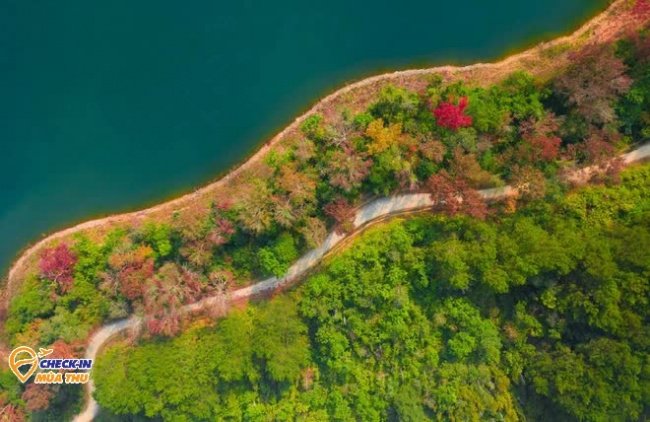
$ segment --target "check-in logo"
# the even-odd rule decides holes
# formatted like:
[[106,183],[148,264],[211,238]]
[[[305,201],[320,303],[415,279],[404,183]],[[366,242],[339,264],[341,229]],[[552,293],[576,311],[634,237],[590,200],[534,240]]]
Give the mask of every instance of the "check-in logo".
[[[34,373],[38,369],[39,358],[42,358],[50,354],[55,350],[51,349],[40,349],[38,355],[32,348],[25,346],[20,346],[12,351],[8,359],[9,367],[22,383],[25,383]],[[29,368],[25,371],[21,373],[20,368],[29,365]]]
[[20,382],[25,383],[40,367],[41,371],[37,373],[34,382],[37,384],[84,384],[88,382],[89,378],[89,371],[92,367],[93,359],[78,359],[74,358],[66,359],[45,359],[45,357],[53,353],[55,349],[48,349],[40,348],[38,353],[28,346],[19,346],[11,352],[8,358],[8,363],[11,370],[16,376]]

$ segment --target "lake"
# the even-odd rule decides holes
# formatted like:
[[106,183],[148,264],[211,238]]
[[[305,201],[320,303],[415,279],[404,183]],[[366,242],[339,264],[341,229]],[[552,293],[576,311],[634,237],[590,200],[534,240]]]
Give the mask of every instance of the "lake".
[[15,254],[42,235],[88,219],[112,213],[137,209],[197,188],[240,161],[325,94],[348,82],[380,72],[441,64],[494,60],[510,52],[573,30],[605,6],[602,0],[547,0],[539,3],[516,0],[415,1],[360,0],[298,1],[289,0],[181,1],[159,0],[0,0],[0,268],[4,274]]

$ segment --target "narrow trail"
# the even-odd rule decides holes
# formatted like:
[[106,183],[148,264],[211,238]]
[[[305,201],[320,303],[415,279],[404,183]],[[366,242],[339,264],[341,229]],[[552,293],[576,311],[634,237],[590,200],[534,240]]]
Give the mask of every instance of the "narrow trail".
[[[272,277],[249,286],[227,293],[226,302],[235,303],[285,287],[297,281],[310,270],[320,263],[323,257],[342,241],[369,225],[379,221],[386,217],[417,211],[424,211],[430,209],[434,204],[429,194],[414,193],[376,199],[366,204],[357,210],[354,221],[354,230],[349,234],[330,233],[321,246],[308,252],[292,265],[285,276],[281,278]],[[94,333],[89,342],[84,358],[94,360],[103,346],[113,337],[128,330],[138,329],[144,319],[136,316],[105,325]],[[83,412],[75,417],[74,422],[85,422],[93,420],[101,409],[91,394],[96,390],[92,378],[86,385],[87,402]],[[499,188],[489,189],[478,191],[485,200],[495,200],[516,194],[517,190],[509,186]],[[224,301],[222,294],[209,297],[184,307],[183,312],[193,313]],[[650,157],[650,143],[621,156],[622,160],[626,165]],[[575,175],[590,175],[594,170],[588,167],[574,173],[572,180],[576,180]]]

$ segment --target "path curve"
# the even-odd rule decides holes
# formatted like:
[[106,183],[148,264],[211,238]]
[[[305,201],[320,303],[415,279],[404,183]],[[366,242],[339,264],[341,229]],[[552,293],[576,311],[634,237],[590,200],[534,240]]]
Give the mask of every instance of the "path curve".
[[[357,210],[354,221],[354,230],[349,234],[330,233],[320,247],[309,251],[291,266],[283,278],[272,277],[247,287],[230,292],[227,299],[231,302],[235,302],[273,291],[279,288],[284,287],[296,281],[319,263],[324,256],[343,240],[359,230],[387,216],[397,215],[405,213],[430,209],[434,204],[429,194],[423,193],[414,193],[376,199],[366,204]],[[144,319],[135,316],[105,325],[92,335],[84,359],[96,359],[99,351],[112,337],[131,329],[138,329]],[[93,420],[98,413],[100,408],[92,395],[95,389],[92,378],[86,385],[87,403],[82,413],[75,417],[74,422],[87,422]],[[478,191],[485,200],[494,200],[516,194],[517,190],[509,186],[490,189]],[[629,164],[650,157],[650,143],[621,156],[624,163]],[[183,312],[192,313],[223,301],[223,295],[209,297],[192,304],[185,306]],[[590,167],[576,173],[589,174]]]
[[332,93],[316,103],[313,107],[296,119],[288,126],[275,136],[242,164],[222,178],[195,191],[155,206],[143,210],[110,216],[85,222],[63,230],[53,233],[24,250],[9,270],[3,292],[7,303],[11,295],[11,287],[22,270],[28,266],[29,259],[50,242],[84,230],[108,224],[114,224],[134,218],[141,218],[166,209],[173,211],[179,211],[185,208],[198,195],[207,194],[231,181],[262,159],[271,147],[283,139],[289,134],[294,133],[308,116],[321,111],[328,105],[354,90],[385,81],[398,81],[403,78],[415,76],[449,73],[468,74],[475,70],[486,69],[493,71],[510,68],[516,64],[532,58],[541,51],[545,51],[572,41],[581,39],[586,34],[594,34],[607,19],[618,9],[625,6],[627,0],[615,0],[607,9],[571,34],[551,41],[541,43],[527,50],[510,56],[496,63],[481,63],[465,66],[442,66],[430,68],[398,71],[370,77],[348,85]]

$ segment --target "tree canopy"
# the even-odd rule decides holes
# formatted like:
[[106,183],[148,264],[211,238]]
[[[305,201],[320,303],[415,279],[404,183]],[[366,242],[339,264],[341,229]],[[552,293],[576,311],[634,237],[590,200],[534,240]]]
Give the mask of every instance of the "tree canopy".
[[484,222],[466,217],[427,216],[394,221],[370,230],[294,291],[232,313],[212,327],[196,327],[174,339],[148,342],[136,347],[113,346],[99,359],[95,372],[98,402],[117,415],[143,415],[171,420],[255,419],[292,420],[538,420],[624,421],[644,419],[650,403],[650,332],[648,326],[650,295],[650,212],[650,165],[644,165],[623,172],[620,186],[593,186],[555,197],[553,202],[533,201],[513,214],[493,215]]

